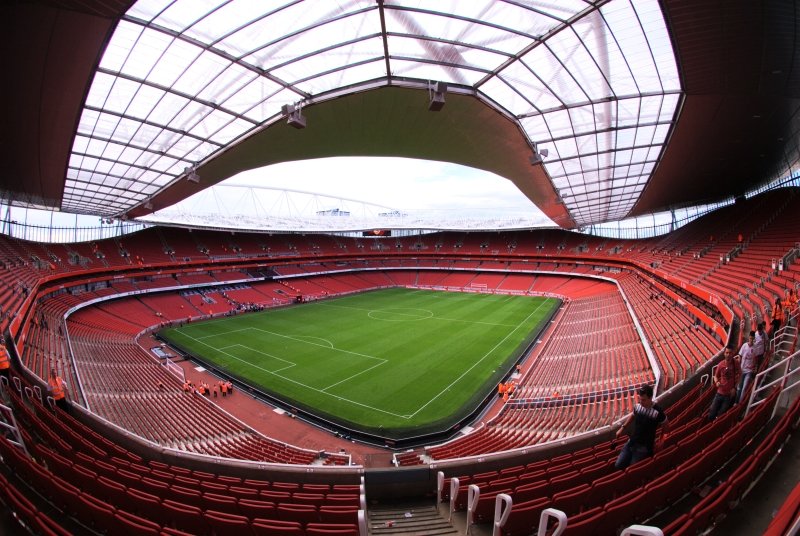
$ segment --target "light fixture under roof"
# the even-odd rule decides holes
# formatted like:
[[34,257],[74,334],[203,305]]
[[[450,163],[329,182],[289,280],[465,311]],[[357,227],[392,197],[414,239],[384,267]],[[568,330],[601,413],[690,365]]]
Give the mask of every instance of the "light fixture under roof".
[[195,166],[189,166],[184,169],[184,173],[186,177],[186,180],[197,185],[200,181],[200,177],[196,172]]
[[306,127],[306,120],[302,113],[302,108],[291,105],[283,105],[281,109],[283,114],[287,119],[287,124],[297,129],[302,129]]
[[435,82],[429,85],[429,100],[428,111],[439,111],[445,106],[445,94],[447,90],[447,84],[440,82]]
[[533,165],[543,164],[543,159],[549,155],[549,152],[547,148],[544,148],[540,150],[535,150],[533,155],[530,158],[530,163]]

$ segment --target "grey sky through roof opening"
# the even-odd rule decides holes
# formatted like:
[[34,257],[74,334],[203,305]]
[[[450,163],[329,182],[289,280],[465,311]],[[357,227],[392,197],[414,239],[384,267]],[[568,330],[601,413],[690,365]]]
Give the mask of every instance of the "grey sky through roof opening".
[[434,2],[385,1],[383,27],[378,4],[372,0],[285,2],[145,0],[136,3],[120,22],[95,73],[74,140],[61,210],[119,215],[151,198],[176,180],[190,166],[212,159],[229,145],[279,120],[282,106],[406,80],[433,81],[469,88],[517,121],[533,147],[549,150],[543,165],[577,226],[624,218],[638,200],[661,157],[682,97],[675,58],[657,0],[523,2],[438,0]]
[[[553,226],[552,222],[508,180],[484,171],[448,163],[398,158],[367,158],[340,157],[284,163],[244,172],[218,185],[206,189],[172,206],[140,219],[154,223],[184,224],[227,228],[318,231],[328,232],[375,228],[438,229],[511,229]],[[330,218],[320,214],[346,210],[348,218]]]

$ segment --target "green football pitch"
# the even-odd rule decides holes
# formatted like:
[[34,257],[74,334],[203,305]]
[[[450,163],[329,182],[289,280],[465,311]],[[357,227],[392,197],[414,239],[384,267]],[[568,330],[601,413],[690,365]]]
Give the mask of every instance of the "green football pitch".
[[402,438],[446,429],[475,409],[531,343],[560,302],[553,298],[463,293],[398,288],[367,292],[260,312],[195,323],[161,331],[162,338],[203,361],[284,402],[341,425],[390,438]]

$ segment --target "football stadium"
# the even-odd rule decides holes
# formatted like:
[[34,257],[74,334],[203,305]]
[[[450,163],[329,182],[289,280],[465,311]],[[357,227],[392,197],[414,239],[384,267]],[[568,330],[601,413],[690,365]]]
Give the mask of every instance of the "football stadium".
[[676,0],[16,0],[2,4],[5,77],[0,203],[0,533],[43,535],[296,535],[651,536],[800,534],[800,355],[797,338],[800,238],[800,16],[796,2]]

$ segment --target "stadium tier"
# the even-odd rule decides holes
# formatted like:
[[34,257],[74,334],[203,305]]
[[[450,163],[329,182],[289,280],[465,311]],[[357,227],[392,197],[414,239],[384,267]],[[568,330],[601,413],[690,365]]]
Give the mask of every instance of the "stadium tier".
[[[700,379],[710,372],[725,344],[740,345],[743,334],[770,317],[773,302],[800,281],[798,266],[783,259],[796,250],[800,194],[787,190],[767,194],[705,216],[662,238],[622,241],[554,230],[480,233],[439,232],[416,237],[366,238],[215,233],[159,228],[90,244],[42,245],[0,236],[2,326],[14,361],[10,381],[2,380],[4,422],[11,424],[0,441],[0,498],[34,534],[62,534],[85,531],[113,534],[366,534],[370,504],[392,496],[409,499],[432,497],[465,526],[511,536],[534,533],[544,508],[556,508],[570,517],[565,534],[611,534],[635,522],[658,526],[667,534],[692,534],[715,523],[758,479],[798,424],[800,403],[789,404],[779,388],[761,387],[717,420],[708,423],[705,414],[715,391]],[[246,392],[224,399],[185,390],[187,377],[212,378],[152,336],[163,327],[219,319],[394,287],[498,296],[550,296],[562,300],[539,337],[497,374],[515,387],[510,398],[484,392],[480,408],[427,444],[370,438],[364,445],[349,442],[351,430],[301,423],[292,416],[317,423],[311,410],[292,407],[292,401],[251,402],[265,411],[286,410],[265,428],[251,415],[237,413],[236,403]],[[632,411],[637,387],[654,384],[672,422],[655,456],[620,472],[613,467],[623,442],[612,437],[621,420]],[[49,403],[46,380],[52,369],[66,381],[73,405],[69,414]],[[321,449],[294,445],[276,419],[302,427]],[[785,331],[772,347],[772,356],[794,354],[797,332]],[[429,313],[394,311],[417,320]]]

